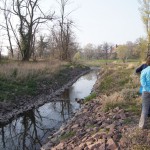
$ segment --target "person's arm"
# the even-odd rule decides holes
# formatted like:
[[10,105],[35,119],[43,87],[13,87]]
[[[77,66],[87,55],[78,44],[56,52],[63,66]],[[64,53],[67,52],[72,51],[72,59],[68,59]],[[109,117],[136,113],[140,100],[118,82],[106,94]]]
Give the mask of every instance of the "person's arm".
[[143,70],[140,77],[140,82],[143,87],[147,86],[146,85],[146,74]]
[[142,65],[136,69],[136,73],[141,73],[141,72],[143,69],[143,65]]

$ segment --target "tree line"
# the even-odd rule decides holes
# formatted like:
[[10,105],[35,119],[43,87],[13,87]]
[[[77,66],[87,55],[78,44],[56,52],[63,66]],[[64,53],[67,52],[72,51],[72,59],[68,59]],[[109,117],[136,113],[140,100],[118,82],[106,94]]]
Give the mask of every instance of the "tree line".
[[[70,19],[70,15],[73,11],[68,12],[68,6],[71,2],[71,0],[56,0],[58,11],[56,9],[50,10],[46,13],[42,8],[40,0],[0,0],[0,15],[3,16],[2,20],[0,23],[0,59],[1,57],[1,53],[5,47],[9,52],[9,57],[14,59],[18,59],[24,61],[28,61],[31,59],[35,60],[41,58],[41,59],[50,57],[68,61],[72,61],[73,57],[77,58],[76,57],[80,55],[84,58],[89,59],[114,59],[118,58],[123,60],[124,63],[128,59],[144,58],[150,54],[150,28],[149,24],[150,20],[150,0],[140,0],[140,11],[142,20],[145,26],[147,37],[138,39],[134,42],[128,42],[122,45],[112,44],[105,42],[96,46],[89,43],[85,47],[81,48],[76,40],[76,37],[73,29],[75,26],[74,20]],[[8,41],[6,45],[3,40],[5,39]],[[43,29],[47,32],[45,34],[42,29]]]
[[144,59],[146,57],[147,53],[147,39],[145,38],[139,38],[134,42],[129,41],[124,44],[121,45],[113,44],[106,42],[103,43],[96,46],[90,43],[86,45],[86,46],[82,48],[84,49],[80,49],[80,57],[84,58],[85,59],[106,59],[104,60],[113,59],[120,59],[124,62],[129,59]]

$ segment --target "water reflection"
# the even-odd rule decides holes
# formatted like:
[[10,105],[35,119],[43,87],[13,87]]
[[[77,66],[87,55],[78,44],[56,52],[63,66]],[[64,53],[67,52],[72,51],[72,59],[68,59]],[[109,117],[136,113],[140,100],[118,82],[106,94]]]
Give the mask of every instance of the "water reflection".
[[24,113],[22,117],[21,117],[9,124],[0,128],[0,150],[39,150],[42,145],[46,142],[47,137],[51,134],[56,130],[58,130],[62,123],[66,121],[72,114],[74,112],[80,107],[78,103],[76,103],[75,98],[84,98],[84,97],[89,95],[94,84],[97,78],[96,74],[97,73],[93,72],[89,74],[82,77],[73,84],[70,88],[71,89],[66,90],[60,98],[60,101],[56,102],[51,102],[44,105],[37,109],[34,109]]
[[70,108],[67,106],[71,105],[68,102],[70,101],[64,101],[62,102],[55,102],[51,103],[48,105],[44,105],[43,107],[36,110],[31,110],[25,113],[24,113],[23,117],[18,118],[20,119],[15,120],[11,123],[10,124],[0,128],[0,140],[1,141],[0,146],[0,150],[34,150],[38,149],[44,144],[45,140],[54,129],[58,129],[62,123],[63,122],[68,118]]
[[90,94],[94,84],[95,84],[95,83],[97,79],[97,72],[96,70],[86,75],[81,77],[77,82],[73,84],[69,90],[69,99],[70,99],[73,106],[75,106],[73,107],[77,109],[80,105],[74,101],[76,97],[77,98],[82,99],[89,95]]

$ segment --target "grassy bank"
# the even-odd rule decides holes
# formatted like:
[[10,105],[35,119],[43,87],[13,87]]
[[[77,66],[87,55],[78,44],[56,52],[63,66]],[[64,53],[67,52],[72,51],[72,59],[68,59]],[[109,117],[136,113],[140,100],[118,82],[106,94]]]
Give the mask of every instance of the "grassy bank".
[[107,60],[107,66],[106,64],[106,60],[92,60],[86,61],[82,60],[81,63],[85,65],[101,67],[100,75],[99,79],[98,79],[94,89],[95,89],[95,92],[90,95],[91,96],[86,97],[85,102],[88,102],[94,98],[99,97],[102,99],[103,104],[103,108],[105,112],[116,107],[119,107],[124,109],[128,111],[133,111],[133,113],[140,114],[141,108],[141,98],[138,92],[140,86],[139,75],[135,74],[135,70],[139,64],[139,60],[128,60],[128,62],[124,63],[120,60]]
[[121,134],[123,140],[124,139],[125,139],[127,148],[125,149],[142,150],[146,150],[150,149],[149,141],[150,133],[150,122],[148,118],[147,121],[147,128],[143,130],[139,129],[138,126],[139,121],[141,112],[141,106],[142,100],[141,102],[141,97],[138,92],[140,87],[139,76],[134,73],[135,67],[138,65],[134,65],[130,63],[130,64],[119,65],[118,63],[117,67],[111,66],[111,67],[104,70],[102,74],[102,78],[100,80],[97,92],[99,93],[99,97],[102,101],[102,107],[104,112],[106,112],[110,111],[115,108],[119,107],[121,109],[125,110],[129,115],[129,117],[124,120],[123,124],[125,124],[127,128],[126,132],[125,132]]
[[102,74],[101,73],[101,78],[99,79],[98,84],[96,91],[100,95],[102,96],[103,102],[103,107],[105,111],[107,111],[116,107],[119,107],[124,109],[128,111],[132,111],[138,114],[140,113],[140,108],[141,102],[140,97],[138,91],[140,86],[139,77],[139,76],[135,74],[135,70],[136,64],[133,64],[129,63],[127,64],[123,64],[111,65],[106,68],[101,70]]
[[55,82],[56,84],[54,88],[54,91],[56,87],[57,89],[57,84],[61,84],[65,83],[65,79],[69,78],[69,75],[67,74],[68,70],[70,70],[74,68],[78,68],[82,67],[78,65],[73,65],[65,62],[61,62],[57,61],[45,62],[35,62],[24,63],[18,62],[9,62],[0,64],[0,101],[12,101],[16,99],[16,97],[27,96],[33,96],[39,94],[40,91],[44,91],[48,90],[49,86],[53,84]]

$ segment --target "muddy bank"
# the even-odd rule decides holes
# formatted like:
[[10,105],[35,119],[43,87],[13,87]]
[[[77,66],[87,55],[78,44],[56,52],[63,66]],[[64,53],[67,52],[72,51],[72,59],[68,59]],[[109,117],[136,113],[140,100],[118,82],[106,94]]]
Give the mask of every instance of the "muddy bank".
[[47,79],[41,80],[38,84],[38,90],[36,96],[32,96],[26,95],[18,97],[16,97],[14,101],[8,102],[0,102],[0,126],[4,125],[8,123],[14,119],[21,115],[25,112],[34,108],[37,108],[47,102],[55,101],[60,100],[59,96],[61,95],[64,90],[69,88],[79,77],[89,72],[90,70],[90,68],[86,67],[75,67],[73,68],[67,68],[62,70],[56,74],[52,77]]

